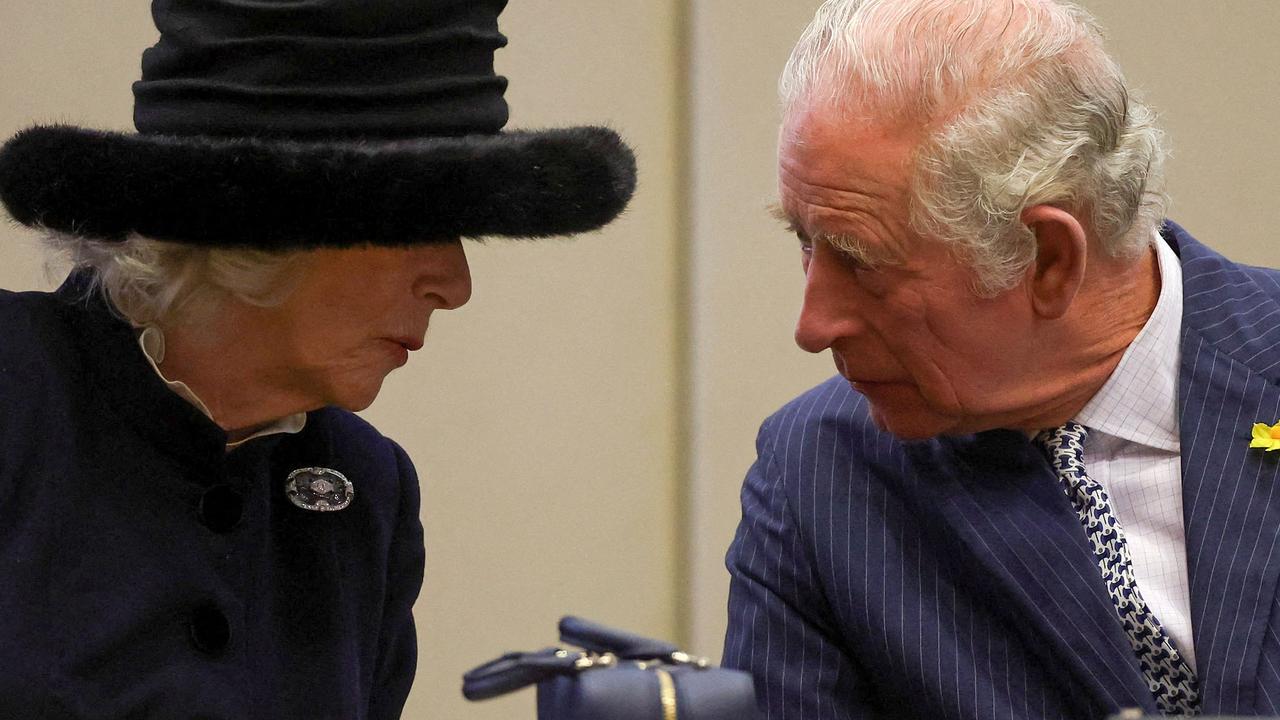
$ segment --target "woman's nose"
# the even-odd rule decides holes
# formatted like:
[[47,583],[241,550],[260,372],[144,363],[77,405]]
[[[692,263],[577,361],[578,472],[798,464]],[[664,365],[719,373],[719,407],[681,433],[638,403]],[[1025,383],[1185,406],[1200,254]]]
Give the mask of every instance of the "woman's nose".
[[465,304],[471,297],[472,285],[469,267],[464,249],[460,240],[454,240],[447,243],[425,246],[417,252],[421,270],[414,286],[415,295],[426,298],[434,296],[441,309],[455,309]]

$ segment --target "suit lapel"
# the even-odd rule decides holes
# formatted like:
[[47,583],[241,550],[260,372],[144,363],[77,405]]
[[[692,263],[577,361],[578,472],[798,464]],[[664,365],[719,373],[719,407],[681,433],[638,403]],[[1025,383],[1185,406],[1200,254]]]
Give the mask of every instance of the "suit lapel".
[[926,512],[939,513],[937,526],[956,551],[953,556],[961,581],[1020,634],[1026,647],[1039,654],[1045,666],[1062,675],[1070,689],[1068,701],[1079,705],[1081,717],[1100,716],[1125,707],[1140,707],[1155,714],[1155,705],[1105,587],[1081,525],[1046,458],[1021,434],[1009,431],[991,431],[966,439],[943,439],[915,445],[913,463],[924,482]]
[[1280,390],[1275,383],[1276,368],[1280,366],[1280,308],[1250,274],[1193,240],[1182,229],[1170,223],[1165,235],[1182,257],[1184,293],[1181,372],[1179,386],[1184,511],[1193,632],[1203,713],[1247,714],[1254,708],[1261,648],[1280,574],[1280,492],[1276,492],[1280,455],[1248,447],[1252,423],[1280,420]]

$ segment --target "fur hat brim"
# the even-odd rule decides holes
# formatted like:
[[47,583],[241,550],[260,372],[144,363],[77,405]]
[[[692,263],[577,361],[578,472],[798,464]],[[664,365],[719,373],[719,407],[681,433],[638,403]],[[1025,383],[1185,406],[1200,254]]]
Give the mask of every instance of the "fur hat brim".
[[0,200],[18,222],[93,238],[118,241],[134,233],[157,239],[221,247],[250,247],[272,250],[351,246],[359,244],[404,245],[480,236],[546,237],[594,230],[613,220],[626,206],[636,185],[633,151],[611,130],[599,126],[384,142],[359,141],[312,143],[289,141],[114,133],[60,125],[32,127],[17,134],[0,149]]

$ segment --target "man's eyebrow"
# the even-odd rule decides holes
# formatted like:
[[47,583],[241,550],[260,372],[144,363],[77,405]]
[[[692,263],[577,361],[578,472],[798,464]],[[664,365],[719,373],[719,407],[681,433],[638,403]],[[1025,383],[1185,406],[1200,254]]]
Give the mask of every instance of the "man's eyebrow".
[[813,239],[829,245],[833,248],[852,259],[859,264],[871,268],[876,268],[896,264],[899,258],[882,250],[877,252],[867,246],[867,244],[854,235],[834,233],[820,233]]
[[793,219],[782,206],[780,203],[775,202],[769,204],[766,209],[768,213],[771,217],[787,226],[788,231],[793,232],[797,230],[797,225]]
[[898,264],[903,259],[895,252],[887,252],[883,249],[876,251],[870,248],[855,235],[847,234],[820,232],[810,239],[780,203],[771,203],[766,207],[769,215],[786,226],[787,231],[803,236],[805,240],[822,241],[861,264],[871,268],[888,266]]

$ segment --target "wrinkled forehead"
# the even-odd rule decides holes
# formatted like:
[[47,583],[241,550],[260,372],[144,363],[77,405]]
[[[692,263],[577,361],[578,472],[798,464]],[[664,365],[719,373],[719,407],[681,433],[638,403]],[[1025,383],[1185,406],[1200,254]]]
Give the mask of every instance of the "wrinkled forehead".
[[926,135],[927,129],[909,122],[889,122],[851,117],[840,108],[824,102],[812,102],[791,107],[785,112],[779,128],[778,141],[779,171],[786,166],[801,166],[816,173],[838,175],[844,172],[857,172],[885,181],[904,177],[910,173],[915,149]]
[[[878,238],[877,245],[884,249],[903,245],[910,203],[910,188],[917,135],[912,129],[851,121],[819,107],[790,114],[780,130],[778,154],[779,213],[792,229],[810,238]],[[841,249],[852,250],[845,240],[840,240]]]

